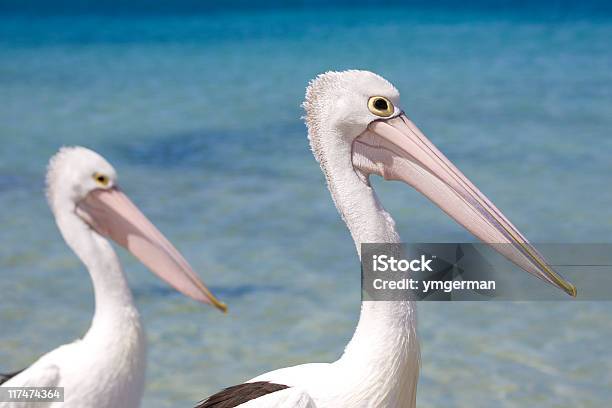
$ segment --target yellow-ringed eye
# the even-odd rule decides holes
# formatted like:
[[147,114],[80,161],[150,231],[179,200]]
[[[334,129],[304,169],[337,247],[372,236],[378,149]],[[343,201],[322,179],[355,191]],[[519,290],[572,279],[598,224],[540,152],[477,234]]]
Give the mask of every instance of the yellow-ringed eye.
[[368,103],[368,107],[371,113],[377,116],[382,117],[387,117],[391,116],[394,112],[394,105],[387,98],[380,96],[374,96],[369,98]]
[[94,173],[92,176],[92,177],[96,182],[99,186],[103,187],[107,187],[109,183],[109,177],[103,174],[98,173]]

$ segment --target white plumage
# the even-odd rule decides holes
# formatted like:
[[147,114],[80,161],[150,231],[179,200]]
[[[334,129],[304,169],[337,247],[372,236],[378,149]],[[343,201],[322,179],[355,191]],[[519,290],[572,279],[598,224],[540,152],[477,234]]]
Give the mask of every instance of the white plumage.
[[[64,387],[64,403],[56,402],[46,406],[68,408],[134,408],[140,405],[145,380],[146,348],[144,331],[123,271],[116,254],[106,236],[110,237],[128,249],[155,273],[184,293],[204,302],[218,303],[206,290],[186,262],[171,245],[137,209],[118,188],[116,172],[106,160],[93,151],[79,147],[62,149],[50,162],[47,175],[47,196],[58,226],[66,242],[86,266],[91,276],[95,294],[95,313],[91,326],[83,338],[62,346],[46,354],[28,368],[4,383],[2,387]],[[6,403],[0,403],[0,408],[42,407],[41,403]]]
[[[483,241],[509,244],[500,250],[509,259],[527,271],[575,295],[575,289],[552,270],[517,230],[503,215],[418,129],[404,114],[400,107],[399,92],[385,79],[366,70],[323,73],[309,84],[304,105],[309,138],[314,155],[320,164],[335,204],[350,231],[359,254],[363,243],[399,243],[400,239],[391,216],[383,208],[369,182],[370,175],[374,174],[409,184],[426,196],[459,223]],[[416,406],[416,393],[420,364],[420,355],[417,328],[416,303],[408,301],[363,301],[356,331],[341,357],[334,363],[307,364],[276,370],[253,378],[250,383],[263,381],[291,387],[242,403],[240,408],[290,407],[288,397],[295,399],[295,407],[342,408],[410,408]],[[213,403],[202,407],[215,408]]]
[[[420,361],[419,345],[416,333],[416,308],[413,302],[363,302],[358,326],[342,357],[334,363],[321,363],[307,364],[276,370],[253,378],[248,382],[263,381],[287,385],[289,389],[275,392],[240,405],[241,408],[291,407],[284,402],[287,395],[299,396],[306,405],[294,405],[298,407],[320,408],[387,407],[415,407],[416,390]],[[370,113],[355,109],[355,106],[367,106],[368,95],[384,95],[393,100],[398,100],[399,95],[393,86],[383,79],[370,73],[351,71],[344,73],[329,73],[321,76],[310,84],[304,104],[311,145],[315,156],[320,163],[336,206],[350,231],[358,251],[363,242],[400,242],[392,218],[385,212],[374,191],[353,168],[351,153],[351,141],[374,119]]]

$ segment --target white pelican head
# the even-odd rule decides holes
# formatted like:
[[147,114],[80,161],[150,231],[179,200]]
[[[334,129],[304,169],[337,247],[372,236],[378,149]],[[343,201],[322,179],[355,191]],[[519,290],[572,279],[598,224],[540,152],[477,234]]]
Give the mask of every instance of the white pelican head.
[[[95,152],[82,147],[64,147],[50,161],[47,173],[47,195],[50,206],[58,222],[63,219],[70,218],[76,228],[85,228],[94,233],[111,239],[128,250],[155,274],[182,293],[200,302],[211,304],[223,311],[227,308],[210,292],[180,253],[140,211],[118,187],[116,170],[101,156]],[[68,239],[64,230],[65,237],[71,246],[75,245],[76,241]]]
[[[369,187],[369,175],[376,174],[388,180],[398,180],[408,184],[423,194],[461,225],[485,243],[503,245],[492,245],[496,250],[526,271],[560,288],[572,296],[577,296],[575,287],[550,268],[544,259],[526,239],[490,201],[440,152],[406,116],[401,107],[399,93],[393,85],[383,78],[371,72],[353,70],[342,72],[330,72],[320,75],[309,84],[304,105],[309,136],[314,155],[320,163],[329,183],[335,177],[354,183],[361,183]],[[348,186],[334,186],[331,190],[341,188],[347,190]]]

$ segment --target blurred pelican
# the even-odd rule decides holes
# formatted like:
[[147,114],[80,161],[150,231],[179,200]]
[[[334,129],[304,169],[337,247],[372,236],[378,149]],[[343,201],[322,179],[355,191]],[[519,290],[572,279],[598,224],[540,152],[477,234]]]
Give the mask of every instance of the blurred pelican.
[[[505,243],[494,247],[521,268],[575,296],[576,289],[550,268],[542,257],[507,219],[419,130],[405,115],[400,107],[399,93],[390,82],[366,70],[323,73],[309,84],[304,105],[311,148],[324,173],[335,204],[351,233],[359,254],[361,243],[399,243],[400,239],[391,216],[384,210],[369,182],[369,175],[376,174],[390,180],[400,180],[418,190],[474,235],[486,243]],[[340,359],[333,363],[306,364],[277,370],[259,376],[244,384],[228,388],[200,403],[199,408],[266,408],[270,407],[335,408],[378,407],[383,408],[414,407],[420,362],[415,302],[406,301],[363,301],[357,329]]]
[[[224,311],[226,307],[213,296],[179,252],[138,209],[118,187],[116,171],[105,159],[93,151],[80,147],[61,148],[50,161],[47,174],[47,190],[48,200],[58,226],[66,242],[85,265],[92,278],[95,296],[95,312],[91,326],[83,338],[47,353],[25,370],[0,377],[3,387],[64,387],[64,402],[49,405],[66,408],[133,408],[139,406],[144,387],[146,355],[144,331],[123,271],[116,254],[107,238],[110,238],[128,250],[154,273],[184,294],[200,302],[211,304]],[[22,403],[0,403],[0,408],[29,406]],[[31,406],[41,406],[39,402]]]

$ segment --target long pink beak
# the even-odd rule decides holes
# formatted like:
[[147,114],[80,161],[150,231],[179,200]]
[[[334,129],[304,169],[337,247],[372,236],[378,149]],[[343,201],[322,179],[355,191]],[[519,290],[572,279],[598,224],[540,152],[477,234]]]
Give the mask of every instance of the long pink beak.
[[90,192],[77,206],[77,213],[96,231],[106,237],[110,238],[128,250],[149,269],[180,292],[200,302],[213,305],[225,313],[227,306],[216,298],[204,284],[179,252],[133,203],[125,194],[116,187],[108,189],[101,189]]
[[385,120],[378,120],[371,123],[366,131],[355,140],[353,146],[353,165],[365,174],[376,173],[389,180],[400,180],[410,185],[427,197],[460,224],[482,241],[489,244],[508,259],[526,271],[547,282],[563,290],[571,296],[576,296],[576,288],[548,266],[544,258],[510,222],[495,205],[468,180],[423,134],[403,113],[398,116]]

